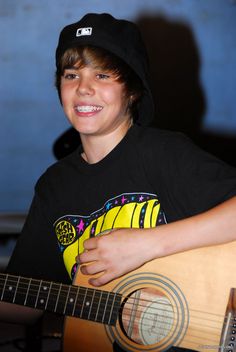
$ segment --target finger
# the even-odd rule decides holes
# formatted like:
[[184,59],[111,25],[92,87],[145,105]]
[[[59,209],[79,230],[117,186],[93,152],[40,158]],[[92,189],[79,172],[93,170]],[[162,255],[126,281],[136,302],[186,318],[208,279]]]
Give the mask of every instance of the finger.
[[94,250],[89,250],[91,251],[84,252],[77,256],[78,260],[78,261],[80,264],[84,264],[89,262],[96,261],[98,259],[97,256],[97,252]]
[[100,262],[93,262],[93,263],[86,265],[82,265],[80,268],[82,274],[87,275],[92,275],[100,273],[104,271],[105,271],[105,265]]
[[89,279],[89,283],[93,286],[98,287],[104,285],[109,282],[113,280],[116,277],[111,273],[105,272],[105,273],[98,277]]
[[97,248],[97,240],[94,236],[94,238],[91,238],[84,241],[83,244],[85,250],[89,250]]

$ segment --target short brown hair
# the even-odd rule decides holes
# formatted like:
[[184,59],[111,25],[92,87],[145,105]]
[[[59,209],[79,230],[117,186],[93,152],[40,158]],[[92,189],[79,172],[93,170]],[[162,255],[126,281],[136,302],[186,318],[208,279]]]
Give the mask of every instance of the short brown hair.
[[131,115],[135,120],[137,112],[137,105],[142,95],[143,89],[143,85],[140,78],[136,74],[126,63],[115,55],[111,53],[104,49],[98,47],[92,46],[79,46],[74,48],[70,48],[66,50],[60,59],[59,65],[58,65],[55,77],[55,85],[57,89],[60,100],[61,100],[60,90],[61,78],[66,68],[76,65],[81,68],[87,66],[98,67],[105,71],[110,72],[115,75],[117,79],[120,83],[124,83],[125,90],[126,96],[128,103],[128,108]]

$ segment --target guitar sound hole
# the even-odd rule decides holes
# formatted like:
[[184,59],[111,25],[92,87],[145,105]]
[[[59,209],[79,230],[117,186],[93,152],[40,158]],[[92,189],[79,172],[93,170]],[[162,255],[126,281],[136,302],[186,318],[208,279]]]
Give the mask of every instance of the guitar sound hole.
[[122,312],[120,319],[120,323],[125,334],[129,339],[141,345],[151,345],[159,342],[167,337],[172,329],[174,322],[174,312],[173,307],[169,299],[161,292],[153,288],[143,288],[136,291],[127,296],[123,303]]

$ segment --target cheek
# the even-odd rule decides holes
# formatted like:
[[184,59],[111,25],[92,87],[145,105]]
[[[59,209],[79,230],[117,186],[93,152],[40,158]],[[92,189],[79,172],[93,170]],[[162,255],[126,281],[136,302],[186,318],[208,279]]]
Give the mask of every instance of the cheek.
[[62,86],[61,89],[61,101],[63,106],[67,105],[69,101],[70,93],[69,95],[69,90],[65,88],[67,87]]
[[70,119],[71,111],[70,113],[71,109],[70,106],[71,106],[69,97],[66,91],[64,90],[62,90],[61,93],[61,101],[62,107],[66,116]]
[[109,89],[104,89],[101,94],[103,99],[106,103],[111,105],[115,105],[119,106],[124,104],[125,100],[125,95],[124,90],[119,87],[115,87],[117,88]]

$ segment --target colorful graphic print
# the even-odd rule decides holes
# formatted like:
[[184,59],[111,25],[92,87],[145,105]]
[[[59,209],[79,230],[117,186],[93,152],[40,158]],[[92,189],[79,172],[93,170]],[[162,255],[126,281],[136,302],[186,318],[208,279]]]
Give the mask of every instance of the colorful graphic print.
[[160,203],[156,195],[145,193],[125,193],[107,201],[102,208],[87,216],[79,215],[66,215],[60,218],[54,223],[54,227],[60,249],[63,255],[65,266],[71,278],[75,275],[76,268],[75,258],[79,253],[83,252],[83,242],[87,239],[99,235],[106,231],[117,228],[148,228],[167,223],[164,214],[160,207]]

